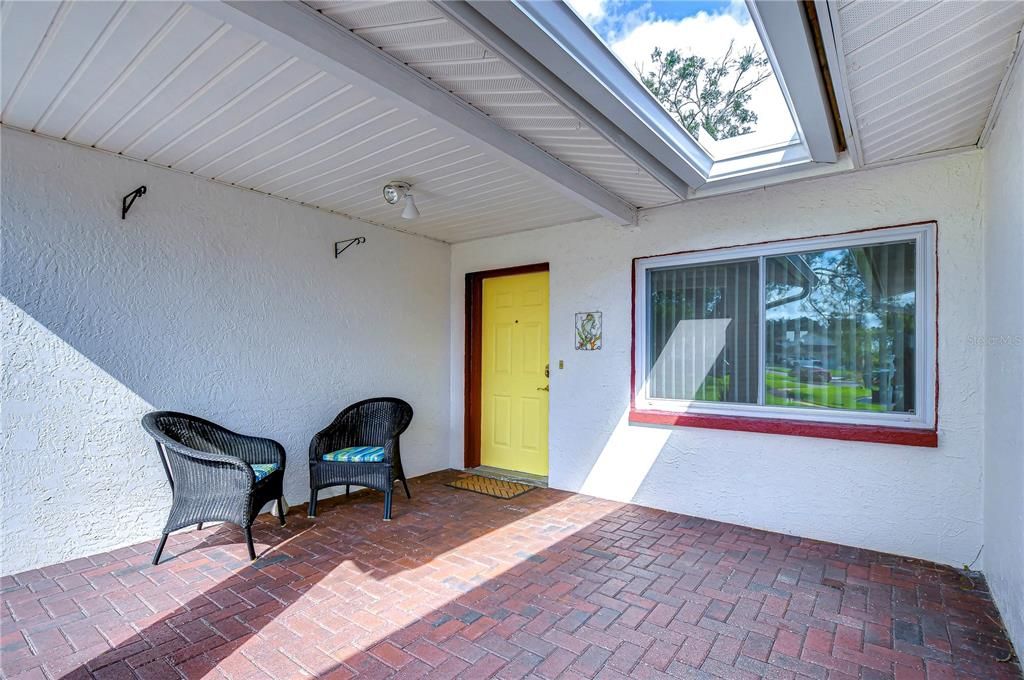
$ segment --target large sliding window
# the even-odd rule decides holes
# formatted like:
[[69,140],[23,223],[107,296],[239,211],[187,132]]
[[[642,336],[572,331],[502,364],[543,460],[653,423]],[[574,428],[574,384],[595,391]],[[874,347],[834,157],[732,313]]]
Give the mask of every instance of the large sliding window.
[[743,416],[918,428],[934,427],[935,267],[934,224],[926,224],[836,236],[639,259],[636,270],[636,409],[703,415]]

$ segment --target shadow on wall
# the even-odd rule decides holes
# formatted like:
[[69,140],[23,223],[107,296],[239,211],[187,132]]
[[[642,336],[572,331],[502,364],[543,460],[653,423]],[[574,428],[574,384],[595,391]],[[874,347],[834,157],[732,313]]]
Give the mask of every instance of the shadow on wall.
[[170,491],[152,445],[139,424],[140,417],[154,407],[26,313],[5,296],[0,296],[3,377],[2,408],[3,456],[0,460],[0,498],[2,502],[3,553],[0,557],[3,574],[49,564],[143,539],[161,531],[170,502]]
[[[28,537],[41,546],[32,563],[13,553],[2,556],[6,572],[113,547],[104,526],[140,527],[114,539],[122,544],[147,538],[167,503],[156,490],[162,474],[153,444],[137,424],[150,408],[182,410],[205,417],[240,432],[271,437],[283,443],[292,461],[305,459],[309,438],[348,404],[368,396],[395,395],[412,403],[418,415],[402,442],[407,473],[415,474],[446,467],[448,404],[437,397],[447,385],[448,247],[95,152],[3,129],[2,280],[5,375],[3,397],[5,454],[5,501],[19,497],[33,479],[48,479],[33,510],[5,520],[4,535]],[[307,499],[306,465],[289,465],[286,495],[292,503]],[[150,188],[123,222],[120,218],[120,196],[142,182]],[[333,241],[369,230],[367,243],[334,260]]]

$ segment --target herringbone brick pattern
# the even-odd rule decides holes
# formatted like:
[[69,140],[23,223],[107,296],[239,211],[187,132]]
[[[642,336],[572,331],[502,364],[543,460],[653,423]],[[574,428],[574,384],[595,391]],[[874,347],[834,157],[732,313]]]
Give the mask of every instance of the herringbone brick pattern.
[[172,536],[163,565],[151,567],[152,542],[3,578],[1,670],[8,678],[291,678],[306,677],[757,678],[876,679],[1021,678],[1018,663],[998,661],[1010,650],[984,584],[964,582],[954,570],[922,562],[544,489],[508,501],[444,487],[455,474],[448,471],[413,480],[414,501],[396,501],[394,522],[381,522],[380,494],[365,492],[325,504],[318,520],[306,520],[303,507],[294,510],[285,529],[262,519],[254,530],[261,558],[250,565],[238,529],[223,525]]

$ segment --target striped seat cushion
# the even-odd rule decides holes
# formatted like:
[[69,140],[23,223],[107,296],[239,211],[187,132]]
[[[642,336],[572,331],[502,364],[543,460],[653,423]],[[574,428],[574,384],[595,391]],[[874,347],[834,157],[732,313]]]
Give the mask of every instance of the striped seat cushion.
[[278,469],[278,465],[274,464],[252,464],[251,467],[255,475],[255,481],[258,483]]
[[355,462],[366,463],[383,462],[385,457],[385,449],[382,447],[361,446],[363,447],[350,447],[322,455],[322,460],[330,462]]

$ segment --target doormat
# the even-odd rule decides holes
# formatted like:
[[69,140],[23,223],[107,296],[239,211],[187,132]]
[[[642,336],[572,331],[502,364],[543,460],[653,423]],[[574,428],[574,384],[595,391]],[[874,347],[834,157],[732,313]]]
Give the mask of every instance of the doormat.
[[489,478],[478,475],[467,475],[458,478],[446,485],[450,487],[474,492],[501,499],[511,499],[519,496],[536,487],[521,483]]

